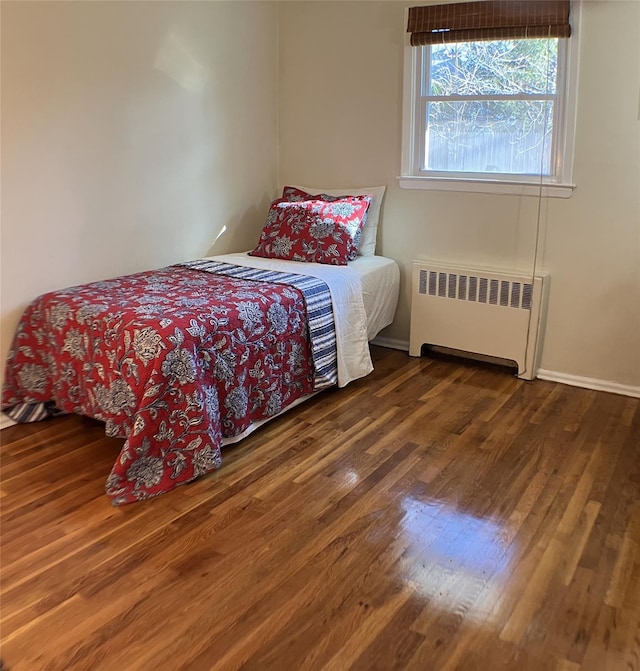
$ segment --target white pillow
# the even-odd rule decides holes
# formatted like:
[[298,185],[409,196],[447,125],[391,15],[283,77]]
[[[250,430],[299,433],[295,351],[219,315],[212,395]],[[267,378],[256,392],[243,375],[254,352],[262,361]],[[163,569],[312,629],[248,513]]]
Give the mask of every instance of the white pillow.
[[386,186],[332,189],[309,187],[291,184],[286,185],[305,191],[311,195],[326,194],[332,196],[365,195],[370,195],[372,199],[362,233],[358,251],[358,255],[363,256],[373,256],[375,252],[378,223],[379,223],[380,210]]

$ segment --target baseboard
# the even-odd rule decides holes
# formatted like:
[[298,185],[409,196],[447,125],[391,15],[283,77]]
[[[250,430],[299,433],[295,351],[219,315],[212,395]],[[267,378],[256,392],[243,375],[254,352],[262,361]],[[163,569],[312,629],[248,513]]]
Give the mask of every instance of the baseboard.
[[407,341],[384,337],[377,337],[371,341],[371,344],[376,345],[382,347],[404,351],[409,351],[409,342]]
[[540,379],[594,390],[640,398],[640,386],[626,385],[609,381],[567,374],[543,369],[539,369],[536,376]]
[[0,412],[0,430],[7,428],[16,424],[16,422],[15,422],[5,414]]

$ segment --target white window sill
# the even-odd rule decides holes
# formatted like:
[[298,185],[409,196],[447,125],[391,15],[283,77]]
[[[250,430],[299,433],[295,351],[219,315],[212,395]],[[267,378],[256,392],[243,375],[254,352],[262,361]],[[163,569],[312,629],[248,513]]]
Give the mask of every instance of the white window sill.
[[432,190],[511,195],[530,196],[537,197],[570,198],[576,186],[572,184],[543,183],[532,181],[511,181],[476,179],[406,176],[398,177],[400,187],[404,189]]

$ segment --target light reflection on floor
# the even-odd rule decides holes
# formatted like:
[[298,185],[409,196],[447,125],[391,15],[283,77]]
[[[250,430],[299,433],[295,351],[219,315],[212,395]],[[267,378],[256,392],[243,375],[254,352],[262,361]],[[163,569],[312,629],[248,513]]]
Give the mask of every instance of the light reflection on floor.
[[357,471],[352,469],[348,469],[342,473],[342,478],[345,483],[346,484],[352,487],[357,485],[360,481],[360,476]]
[[508,522],[500,523],[492,519],[486,520],[458,510],[452,506],[437,500],[425,502],[406,496],[402,501],[404,516],[401,522],[403,541],[407,548],[400,563],[403,580],[416,588],[429,602],[429,609],[437,608],[478,620],[486,621],[499,602],[515,550],[508,540],[511,536],[504,530]]

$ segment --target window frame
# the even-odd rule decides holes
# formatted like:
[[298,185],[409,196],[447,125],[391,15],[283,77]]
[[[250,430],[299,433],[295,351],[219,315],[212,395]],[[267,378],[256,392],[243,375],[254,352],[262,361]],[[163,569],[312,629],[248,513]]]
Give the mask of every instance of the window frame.
[[[552,163],[555,174],[547,176],[502,173],[442,172],[421,169],[420,162],[423,148],[426,119],[423,108],[426,103],[422,93],[422,59],[428,60],[427,47],[411,47],[409,34],[405,36],[403,112],[402,157],[401,175],[398,179],[401,188],[549,196],[567,198],[572,195],[575,185],[572,181],[575,137],[579,42],[580,2],[571,2],[572,35],[569,39],[559,38],[558,43],[558,74],[556,94],[557,100],[554,111],[554,145],[551,149]],[[405,27],[409,9],[405,9]]]

